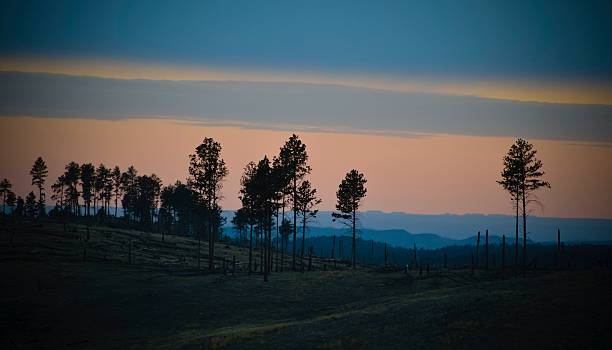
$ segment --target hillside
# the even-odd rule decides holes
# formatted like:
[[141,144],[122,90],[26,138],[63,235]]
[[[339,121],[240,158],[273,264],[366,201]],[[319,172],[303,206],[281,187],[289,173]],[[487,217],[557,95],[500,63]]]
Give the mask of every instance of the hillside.
[[[178,237],[161,237],[156,234],[92,226],[85,261],[82,255],[86,227],[69,224],[65,233],[61,225],[31,223],[3,224],[0,231],[0,272],[4,277],[0,297],[0,325],[3,330],[0,347],[8,349],[53,348],[103,349],[108,348],[142,349],[257,349],[280,348],[310,349],[483,348],[606,348],[612,339],[608,330],[612,317],[608,311],[612,305],[612,298],[607,291],[612,285],[612,274],[602,269],[530,273],[525,279],[478,271],[473,275],[464,270],[435,270],[428,274],[407,276],[400,271],[360,268],[356,270],[338,268],[302,273],[273,273],[268,284],[257,274],[219,270],[214,273],[198,270],[193,255],[195,241]],[[245,262],[244,248],[219,243],[218,250],[222,257],[236,256],[241,264]],[[132,239],[132,264],[128,260],[126,246]]]

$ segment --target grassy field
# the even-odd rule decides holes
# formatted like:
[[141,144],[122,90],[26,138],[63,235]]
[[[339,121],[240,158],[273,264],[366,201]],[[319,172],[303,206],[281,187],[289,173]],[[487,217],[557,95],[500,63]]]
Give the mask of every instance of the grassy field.
[[[612,274],[609,270],[555,271],[532,273],[525,278],[504,277],[479,271],[474,275],[462,270],[436,271],[427,275],[410,277],[400,272],[363,268],[352,270],[342,266],[333,269],[324,261],[314,258],[315,271],[302,273],[282,272],[272,274],[269,283],[264,283],[260,274],[249,275],[242,269],[248,260],[247,249],[220,243],[216,253],[229,261],[236,257],[238,267],[233,274],[230,263],[224,274],[221,259],[216,273],[197,270],[197,242],[186,238],[168,237],[161,243],[161,235],[99,227],[90,227],[90,239],[86,241],[86,226],[70,225],[65,229],[57,224],[22,223],[17,225],[2,224],[0,231],[0,272],[3,276],[0,288],[0,349],[38,349],[42,348],[83,349],[131,348],[174,349],[226,348],[231,349],[360,349],[495,348],[608,349],[612,343]],[[132,262],[128,264],[130,239]],[[204,256],[201,267],[208,266]],[[202,244],[202,254],[208,251]]]

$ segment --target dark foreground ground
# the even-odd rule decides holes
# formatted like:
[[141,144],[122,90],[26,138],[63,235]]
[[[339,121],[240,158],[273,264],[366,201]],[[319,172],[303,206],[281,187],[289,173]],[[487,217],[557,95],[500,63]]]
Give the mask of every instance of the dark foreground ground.
[[[56,227],[28,226],[19,229],[10,244],[9,229],[0,233],[0,349],[58,348],[63,349],[109,349],[113,348],[192,349],[208,348],[251,349],[408,349],[447,348],[494,349],[498,348],[609,349],[612,343],[612,275],[609,270],[542,272],[523,278],[502,278],[481,272],[472,277],[468,271],[445,271],[411,279],[399,272],[384,272],[365,269],[273,274],[269,283],[263,283],[261,276],[242,274],[202,274],[193,268],[141,262],[130,265],[112,257],[96,257],[93,243],[90,252],[91,258],[84,262],[79,256],[82,246],[76,238],[82,231],[64,233]],[[121,239],[121,234],[103,235],[92,231],[91,243]]]

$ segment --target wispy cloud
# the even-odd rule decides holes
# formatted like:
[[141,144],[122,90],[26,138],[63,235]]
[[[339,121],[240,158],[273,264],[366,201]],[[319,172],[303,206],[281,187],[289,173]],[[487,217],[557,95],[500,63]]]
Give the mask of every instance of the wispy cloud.
[[0,115],[11,116],[20,115],[66,117],[83,117],[109,119],[157,116],[209,122],[239,124],[243,127],[290,128],[370,133],[404,135],[439,133],[487,136],[502,136],[607,142],[612,141],[612,106],[521,102],[464,96],[401,92],[308,83],[128,80],[32,73],[1,72],[0,77]]
[[395,92],[421,93],[457,96],[468,96],[516,101],[579,104],[612,104],[612,83],[587,81],[578,79],[568,79],[540,80],[513,78],[498,79],[478,77],[467,78],[439,77],[424,77],[414,76],[410,78],[363,72],[358,74],[327,73],[299,71],[267,70],[225,69],[186,64],[180,65],[140,62],[112,59],[85,58],[31,57],[8,57],[0,58],[0,71],[59,74],[129,80],[209,81],[269,82],[284,83],[331,85]]

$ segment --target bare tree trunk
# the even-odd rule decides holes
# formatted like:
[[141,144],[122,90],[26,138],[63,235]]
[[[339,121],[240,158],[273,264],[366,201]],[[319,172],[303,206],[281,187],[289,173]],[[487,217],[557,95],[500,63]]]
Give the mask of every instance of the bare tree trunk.
[[276,230],[275,257],[276,257],[275,262],[275,272],[279,272],[279,238],[279,213],[277,208],[276,213]]
[[501,260],[502,268],[502,272],[505,271],[505,251],[506,245],[505,234],[503,234],[502,237],[502,262]]
[[488,270],[489,268],[489,239],[488,230],[487,228],[485,235],[485,269]]
[[525,274],[526,264],[526,251],[527,247],[526,240],[526,207],[525,190],[523,186],[522,204],[523,210],[522,214],[523,218],[523,257],[522,262],[523,270],[523,274]]
[[296,268],[296,249],[297,227],[297,205],[296,207],[297,199],[297,181],[295,177],[294,176],[293,183],[293,212],[294,216],[293,225],[293,257],[292,268],[295,272]]
[[475,267],[478,268],[479,264],[479,253],[480,235],[480,231],[478,231],[477,236],[476,248],[475,261]]
[[214,235],[213,220],[214,220],[211,214],[210,213],[209,226],[209,270],[213,270],[214,268]]
[[519,198],[517,193],[516,206],[515,229],[515,260],[514,262],[515,266],[518,266],[518,257],[519,227]]
[[250,228],[249,247],[249,257],[248,270],[248,274],[250,275],[252,271],[252,258],[253,232],[253,226],[254,225],[250,224]]
[[301,256],[300,260],[301,260],[300,264],[301,266],[300,268],[301,272],[304,272],[304,258],[305,240],[306,220],[306,212],[305,210],[303,214],[302,233],[301,252]]
[[387,250],[387,244],[385,241],[384,250],[384,266],[386,269],[387,265],[387,261],[388,257]]
[[264,231],[265,230],[261,229],[259,231],[259,247],[258,245],[260,252],[260,272],[263,273],[264,265],[264,238],[263,240]]
[[357,211],[353,210],[352,217],[352,268],[355,269],[356,267],[356,212]]
[[262,235],[263,233],[262,256],[263,272],[264,278],[264,282],[268,282],[268,278],[269,262],[268,258],[269,254],[268,238],[269,232],[270,227],[268,227],[263,230]]
[[268,240],[268,265],[269,267],[268,272],[271,273],[273,268],[273,259],[274,253],[273,238],[272,225],[273,221],[272,216],[273,212],[270,212],[268,217],[269,217]]

